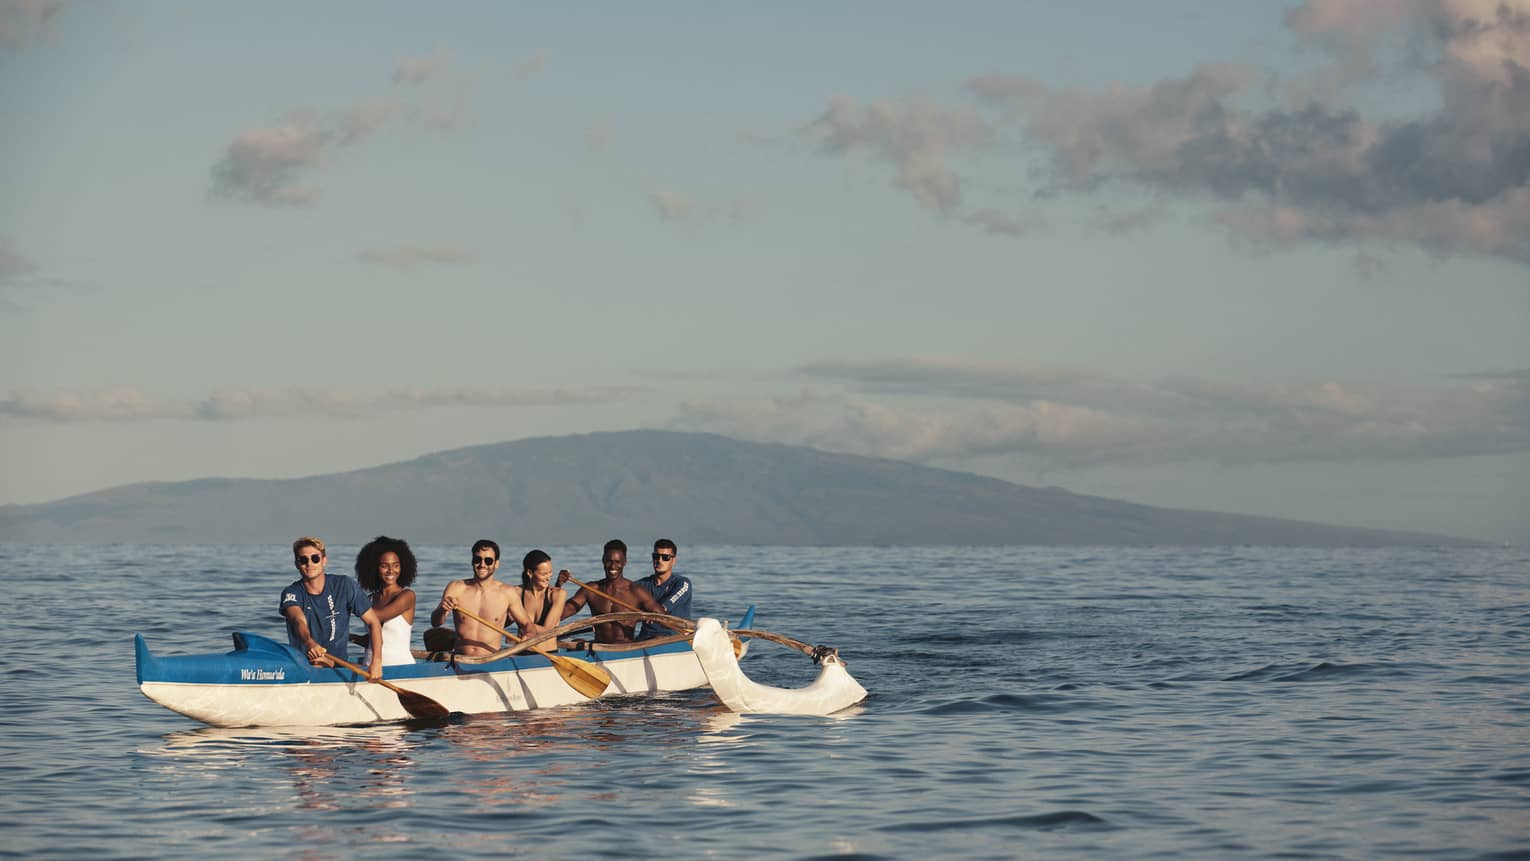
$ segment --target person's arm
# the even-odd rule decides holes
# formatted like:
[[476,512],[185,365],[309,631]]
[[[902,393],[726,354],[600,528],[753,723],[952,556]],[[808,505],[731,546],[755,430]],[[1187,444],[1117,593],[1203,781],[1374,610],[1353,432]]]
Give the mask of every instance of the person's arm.
[[447,586],[438,605],[432,612],[430,617],[431,627],[443,626],[445,617],[455,605],[455,597],[452,590],[459,584],[455,581]]
[[644,611],[667,614],[668,610],[653,598],[648,589],[640,587],[636,587],[630,590],[635,597],[634,604]]
[[503,625],[508,628],[512,622],[520,628],[524,634],[531,622],[529,614],[525,609],[520,588],[508,587],[509,600]]
[[314,666],[333,666],[332,662],[327,657],[327,650],[312,637],[302,607],[297,605],[289,605],[283,611],[287,625],[293,637],[303,644],[306,656]]
[[385,623],[392,618],[403,616],[412,624],[416,605],[416,593],[411,590],[405,589],[381,607],[372,607],[373,611],[376,613],[380,623]]
[[[559,617],[561,619],[565,619],[577,614],[579,610],[583,608],[587,600],[585,592],[581,587],[573,596],[566,599]],[[559,571],[558,586],[568,581],[571,575],[567,568]]]
[[553,620],[553,624],[548,627],[556,627],[558,623],[563,617],[563,609],[568,599],[567,591],[562,588],[556,587],[550,591],[549,600],[552,601],[553,608],[551,612],[546,615],[546,618]]
[[370,642],[378,644],[377,648],[371,649],[371,662],[368,675],[369,681],[375,681],[382,677],[382,636],[381,623],[375,610],[368,608],[361,618],[368,628]]
[[670,615],[685,618],[692,618],[691,607],[692,588],[689,579],[684,579],[674,591],[661,602],[665,608],[664,612]]

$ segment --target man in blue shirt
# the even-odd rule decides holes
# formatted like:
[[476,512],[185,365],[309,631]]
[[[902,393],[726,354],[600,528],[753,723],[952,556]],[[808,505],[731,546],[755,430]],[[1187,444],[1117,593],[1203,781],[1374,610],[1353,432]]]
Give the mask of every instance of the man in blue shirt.
[[[659,539],[654,544],[652,558],[654,574],[638,581],[640,585],[647,589],[666,614],[692,620],[691,602],[693,590],[689,578],[673,573],[673,566],[678,554],[676,544],[668,539]],[[638,640],[671,635],[677,632],[655,622],[644,621],[638,634]]]
[[[328,656],[332,654],[348,661],[349,617],[355,615],[367,625],[372,643],[382,643],[381,625],[368,597],[356,581],[343,575],[326,575],[327,555],[322,540],[312,537],[302,537],[293,542],[294,562],[301,578],[283,590],[278,610],[286,622],[290,644],[304,652],[314,666],[335,666]],[[379,679],[382,674],[382,649],[373,650],[368,679]]]

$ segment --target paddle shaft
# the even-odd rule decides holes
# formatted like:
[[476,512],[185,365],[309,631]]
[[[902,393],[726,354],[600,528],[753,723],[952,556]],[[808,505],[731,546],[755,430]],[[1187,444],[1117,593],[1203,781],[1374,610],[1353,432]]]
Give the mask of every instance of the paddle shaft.
[[[583,696],[593,699],[601,695],[611,682],[611,676],[606,670],[581,660],[538,649],[537,653],[549,660],[562,679]],[[458,606],[453,609],[475,620],[517,643],[523,642],[524,638],[518,637],[495,623],[473,612]]]
[[[577,580],[570,575],[567,579],[580,587],[615,604],[636,612],[648,612],[611,596]],[[742,656],[742,642],[735,636],[730,635],[735,656]],[[696,630],[695,623],[690,623],[683,628],[689,631]]]
[[516,643],[522,642],[525,639],[517,636],[506,629],[471,611],[464,608],[459,605],[453,608],[455,611],[475,620],[497,632]]
[[[571,576],[567,579],[581,588],[586,590],[615,604],[635,612],[647,612],[636,606],[616,598],[579,581]],[[695,627],[693,623],[689,629],[693,631]]]
[[[326,652],[327,657],[339,665],[353,671],[368,681],[373,681],[369,676],[369,670],[359,665],[337,656],[332,653]],[[389,689],[399,693],[413,693],[397,686],[390,682],[379,677],[375,682]]]

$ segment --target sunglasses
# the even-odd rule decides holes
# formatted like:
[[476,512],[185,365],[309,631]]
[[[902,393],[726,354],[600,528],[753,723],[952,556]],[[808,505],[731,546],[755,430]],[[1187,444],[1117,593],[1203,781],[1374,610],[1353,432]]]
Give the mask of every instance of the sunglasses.
[[316,554],[309,556],[299,554],[295,558],[295,562],[300,565],[306,562],[312,564],[319,564],[323,558],[321,554]]
[[654,561],[668,561],[674,558],[674,554],[655,552],[651,554]]
[[474,566],[482,565],[485,567],[491,567],[496,563],[496,558],[492,556],[483,556],[479,557],[474,557],[473,562]]

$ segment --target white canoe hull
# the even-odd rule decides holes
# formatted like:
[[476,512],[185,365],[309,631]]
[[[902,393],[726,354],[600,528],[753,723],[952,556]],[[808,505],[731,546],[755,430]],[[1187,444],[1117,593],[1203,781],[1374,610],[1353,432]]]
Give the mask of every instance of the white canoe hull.
[[[230,684],[144,681],[139,689],[151,700],[171,710],[210,725],[224,727],[345,725],[410,719],[396,694],[379,685],[335,680],[285,684],[236,683]],[[571,687],[549,664],[541,667],[414,679],[392,678],[395,684],[433,699],[451,711],[466,714],[521,711],[567,705],[590,701]],[[685,690],[706,686],[707,678],[694,654],[688,651],[597,662],[613,679],[604,696],[635,695]]]
[[[342,668],[314,668],[291,646],[252,633],[235,633],[235,650],[229,653],[160,657],[152,654],[141,636],[136,637],[137,671],[140,690],[153,702],[207,724],[220,727],[348,725],[411,719],[396,693]],[[454,713],[477,714],[514,712],[583,703],[590,700],[571,686],[545,656],[524,652],[486,662],[425,662],[385,668],[384,678],[401,688],[430,698]],[[560,652],[564,657],[587,662],[607,672],[612,680],[601,696],[644,695],[705,687],[709,681],[687,639],[676,637],[637,649]]]

